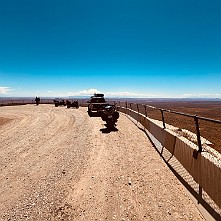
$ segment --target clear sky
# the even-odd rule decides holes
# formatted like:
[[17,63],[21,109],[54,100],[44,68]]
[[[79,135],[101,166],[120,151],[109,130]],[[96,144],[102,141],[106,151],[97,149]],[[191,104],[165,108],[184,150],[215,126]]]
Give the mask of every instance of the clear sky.
[[0,0],[0,96],[49,96],[53,97],[75,95],[86,95],[98,90],[110,96],[147,97],[221,97],[221,0],[113,0],[109,1],[99,0]]

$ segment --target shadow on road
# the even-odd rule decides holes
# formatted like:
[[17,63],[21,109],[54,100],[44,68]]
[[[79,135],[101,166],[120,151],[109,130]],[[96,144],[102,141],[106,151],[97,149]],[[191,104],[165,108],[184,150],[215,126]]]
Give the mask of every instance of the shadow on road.
[[202,192],[202,188],[197,184],[188,172],[174,156],[173,158],[173,152],[172,154],[164,147],[159,143],[155,141],[157,140],[148,132],[149,131],[140,126],[138,122],[134,122],[135,125],[142,131],[143,131],[163,160],[178,179],[186,188],[189,192],[197,201],[198,204],[201,204],[205,210],[201,210],[200,210],[206,217],[207,212],[211,214],[209,216],[209,220],[212,216],[215,220],[221,220],[220,210],[212,200],[208,197],[203,196]]
[[91,117],[101,117],[101,114],[97,112],[91,112],[93,113],[89,113],[87,114]]
[[102,128],[99,130],[103,133],[110,133],[111,131],[114,132],[118,131],[118,129],[114,127],[113,129],[106,128]]

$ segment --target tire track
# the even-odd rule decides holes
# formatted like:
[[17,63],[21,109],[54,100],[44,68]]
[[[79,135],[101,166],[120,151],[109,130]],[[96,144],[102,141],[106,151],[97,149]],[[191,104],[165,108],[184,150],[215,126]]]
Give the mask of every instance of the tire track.
[[0,129],[3,135],[0,139],[1,147],[0,172],[0,220],[70,220],[74,221],[87,220],[188,220],[192,219],[199,220],[203,219],[174,176],[153,148],[145,135],[125,116],[121,114],[117,127],[119,131],[108,133],[103,133],[99,130],[104,126],[104,122],[99,118],[91,118],[87,116],[86,108],[68,109],[61,107],[56,108],[52,105],[28,105],[24,106],[0,108],[0,117],[12,118],[18,115],[19,119],[4,125]]

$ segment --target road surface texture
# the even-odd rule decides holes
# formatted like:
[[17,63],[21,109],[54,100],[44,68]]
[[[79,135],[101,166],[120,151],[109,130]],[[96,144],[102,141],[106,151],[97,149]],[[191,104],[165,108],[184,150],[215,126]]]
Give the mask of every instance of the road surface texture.
[[54,107],[54,105],[25,105],[21,106],[0,107],[0,209],[0,220],[71,220],[75,221],[114,220],[120,221],[127,220],[133,221],[150,220],[204,220],[202,216],[186,193],[183,187],[162,160],[144,133],[135,126],[125,115],[121,114],[117,126],[118,130],[106,134],[104,123],[99,117],[88,117],[86,108],[75,109],[63,107]]

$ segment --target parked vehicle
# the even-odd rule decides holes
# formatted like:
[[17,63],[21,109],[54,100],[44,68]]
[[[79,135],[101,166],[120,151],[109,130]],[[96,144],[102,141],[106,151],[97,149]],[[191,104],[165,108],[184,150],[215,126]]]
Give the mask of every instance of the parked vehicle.
[[107,107],[107,104],[104,98],[104,94],[96,94],[95,92],[94,96],[91,96],[90,100],[87,102],[89,103],[88,106],[88,115],[91,116],[99,116],[101,110],[103,110],[106,105]]
[[53,99],[55,106],[55,107],[62,106],[66,106],[66,102],[62,99],[55,99],[54,101]]
[[72,107],[78,109],[79,107],[78,101],[76,100],[72,102],[71,102],[67,100],[66,102],[67,108],[68,108]]
[[100,111],[102,120],[105,121],[106,121],[106,125],[109,130],[111,130],[115,128],[117,121],[119,117],[119,112],[117,112],[115,105],[111,105],[107,104],[104,108],[104,109]]

